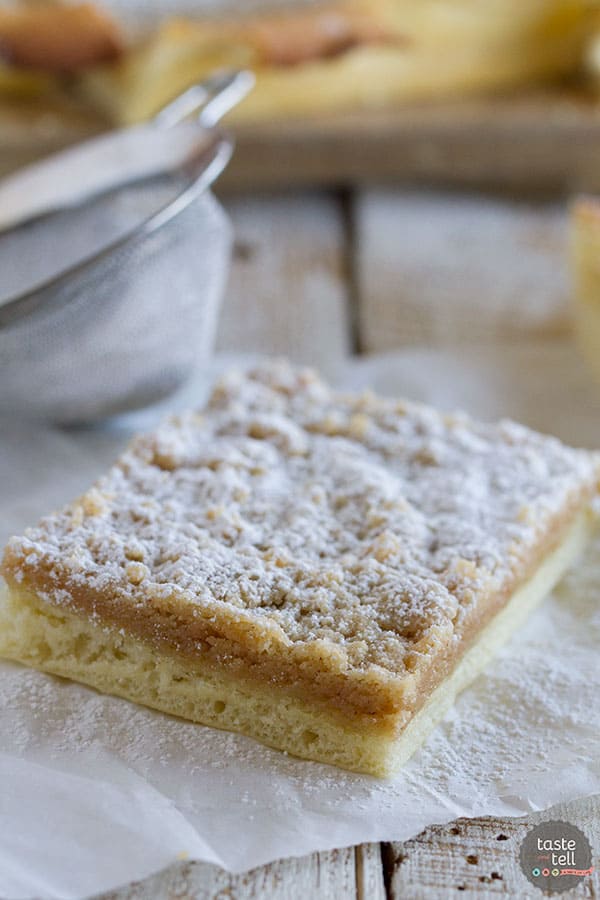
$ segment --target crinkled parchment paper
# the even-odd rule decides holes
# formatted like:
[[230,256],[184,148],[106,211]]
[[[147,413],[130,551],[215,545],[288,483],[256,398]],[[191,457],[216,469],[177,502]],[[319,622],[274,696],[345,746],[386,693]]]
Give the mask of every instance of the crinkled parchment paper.
[[[515,815],[600,791],[600,710],[598,700],[600,541],[584,562],[543,605],[468,691],[396,780],[386,782],[287,757],[243,737],[190,724],[9,663],[0,664],[0,895],[10,897],[82,897],[144,876],[183,856],[210,861],[238,871],[281,857],[366,841],[408,838],[427,825],[463,815]],[[507,413],[582,444],[600,446],[600,389],[596,395],[570,349],[551,345],[546,350],[471,354],[468,359],[422,351],[351,366],[337,379],[353,386],[372,384],[385,391],[439,402],[446,407],[462,406],[488,418]],[[153,410],[98,429],[59,431],[4,420],[0,425],[0,540],[84,489],[119,451],[133,429],[151,426],[160,412]],[[201,402],[206,382],[198,379],[171,406]],[[529,396],[516,389],[528,377]]]

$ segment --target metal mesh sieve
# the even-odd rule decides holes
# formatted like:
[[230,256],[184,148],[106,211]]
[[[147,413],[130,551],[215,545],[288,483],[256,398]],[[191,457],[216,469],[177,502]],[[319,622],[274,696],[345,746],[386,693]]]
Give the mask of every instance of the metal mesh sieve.
[[0,412],[67,422],[92,420],[155,401],[172,391],[210,351],[220,299],[227,270],[231,239],[227,216],[205,188],[226,163],[230,147],[225,141],[223,153],[213,168],[199,177],[190,171],[125,187],[77,209],[67,210],[22,227],[0,238]]

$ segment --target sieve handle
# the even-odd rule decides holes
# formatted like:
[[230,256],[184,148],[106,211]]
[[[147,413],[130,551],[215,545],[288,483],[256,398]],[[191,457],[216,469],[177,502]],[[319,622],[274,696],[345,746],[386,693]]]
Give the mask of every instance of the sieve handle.
[[255,80],[254,75],[248,70],[230,71],[220,71],[203,82],[192,86],[166,105],[154,118],[153,122],[162,127],[172,127],[187,118],[195,117],[206,128],[211,128],[231,109],[239,103],[253,87]]
[[245,96],[254,83],[253,74],[243,71],[218,73],[203,83],[192,86],[166,106],[153,121],[116,130],[68,148],[30,165],[0,180],[0,233],[43,215],[80,204],[95,196],[133,182],[181,169],[196,161],[210,158],[210,150],[217,154],[224,137],[212,127],[222,116]]

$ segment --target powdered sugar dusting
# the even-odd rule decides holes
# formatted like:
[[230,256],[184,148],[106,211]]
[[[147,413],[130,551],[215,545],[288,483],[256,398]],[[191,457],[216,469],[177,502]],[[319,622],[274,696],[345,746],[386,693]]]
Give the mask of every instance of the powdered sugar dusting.
[[342,650],[346,666],[365,667],[375,663],[397,673],[434,638],[448,640],[480,592],[501,587],[525,562],[544,535],[549,522],[597,478],[596,458],[510,422],[485,426],[462,415],[444,416],[429,408],[375,397],[334,393],[309,371],[270,362],[245,375],[232,373],[217,386],[205,409],[172,418],[152,434],[137,439],[108,474],[78,501],[10,542],[15,577],[24,577],[42,563],[51,571],[47,598],[57,604],[75,584],[114,590],[130,604],[142,603],[149,592],[175,593],[197,605],[231,609],[279,633],[282,643],[322,640]]
[[[488,669],[459,699],[455,708],[393,782],[385,782],[285,756],[247,738],[177,720],[15,664],[0,662],[0,759],[4,787],[0,816],[4,831],[2,876],[16,869],[31,876],[27,897],[60,886],[83,897],[144,876],[175,859],[180,851],[240,871],[274,859],[368,841],[407,839],[428,825],[464,815],[517,815],[531,809],[544,809],[558,801],[600,792],[600,731],[597,666],[600,625],[597,585],[600,581],[600,544],[584,560]],[[5,446],[5,528],[20,522],[58,496],[56,484],[77,491],[90,472],[104,465],[110,446],[120,447],[120,439],[98,432],[93,439],[80,433],[51,438],[16,442],[14,454]],[[521,412],[550,429],[559,419],[564,433],[582,436],[581,420],[570,418],[564,384],[570,384],[573,360],[550,355],[544,369],[545,389],[560,399],[535,420],[533,407],[540,395],[528,387]],[[490,383],[491,375],[481,368],[481,390],[495,410],[506,404],[506,380]],[[417,362],[416,373],[426,385],[439,383],[431,395],[439,399],[441,375],[428,358]],[[41,822],[36,853],[30,840],[10,845],[12,833],[31,836]],[[178,827],[178,814],[197,837],[195,845]],[[387,385],[410,384],[410,379],[388,372]],[[55,859],[64,876],[61,880],[51,865]],[[41,787],[38,775],[41,769],[49,775]],[[72,783],[73,773],[85,779]],[[52,829],[46,826],[52,809]]]
[[[490,667],[461,698],[424,747],[393,781],[384,782],[286,756],[244,737],[181,721],[10,663],[0,663],[0,750],[34,762],[40,759],[58,771],[81,772],[114,785],[148,783],[148,794],[159,792],[181,810],[225,866],[239,871],[281,856],[375,840],[405,840],[430,823],[446,821],[461,815],[513,815],[600,790],[596,761],[600,755],[600,728],[595,671],[600,630],[596,588],[600,579],[600,542],[596,542],[584,564],[571,574]],[[156,808],[156,833],[164,833],[164,812]],[[111,808],[102,808],[97,815],[110,822]],[[75,810],[81,798],[73,795],[71,805]],[[138,876],[133,863],[130,878]]]

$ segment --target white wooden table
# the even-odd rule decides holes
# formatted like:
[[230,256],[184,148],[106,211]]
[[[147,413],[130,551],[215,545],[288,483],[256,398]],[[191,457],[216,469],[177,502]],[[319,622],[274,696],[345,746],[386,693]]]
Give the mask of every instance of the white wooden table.
[[[566,240],[564,206],[557,202],[533,205],[523,202],[424,194],[388,189],[226,197],[236,230],[234,265],[219,328],[218,349],[229,352],[265,352],[316,365],[327,375],[353,354],[405,353],[418,345],[467,352],[477,345],[478,353],[523,347],[525,357],[548,345],[570,345],[570,327],[567,278],[563,255]],[[300,900],[358,898],[364,900],[505,896],[514,897],[542,896],[521,875],[517,849],[530,824],[549,817],[565,819],[583,828],[594,847],[600,847],[600,799],[573,802],[523,819],[475,819],[434,826],[404,844],[366,845],[280,861],[237,877],[210,865],[180,862],[161,874],[106,896],[116,900],[162,898]],[[600,897],[598,872],[571,896]]]

